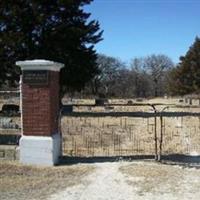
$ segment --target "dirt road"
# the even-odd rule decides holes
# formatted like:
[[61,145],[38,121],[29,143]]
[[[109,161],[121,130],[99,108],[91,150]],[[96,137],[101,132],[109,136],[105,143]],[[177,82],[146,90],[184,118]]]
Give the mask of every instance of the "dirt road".
[[59,199],[62,200],[96,200],[116,200],[121,199],[132,200],[132,196],[133,192],[132,187],[127,184],[125,178],[123,174],[119,172],[119,167],[124,165],[124,163],[101,163],[99,164],[95,164],[96,168],[96,169],[95,173],[91,174],[85,181],[85,183],[74,187],[68,188],[64,191],[61,193],[55,195],[50,199],[53,200]]
[[185,200],[199,200],[200,196],[200,169],[191,168],[184,168],[175,166],[161,165],[151,162],[115,162],[111,163],[102,163],[90,164],[95,166],[96,169],[94,173],[90,174],[79,184],[72,187],[68,187],[62,192],[53,195],[48,199],[53,200],[161,200],[176,200],[180,199]]

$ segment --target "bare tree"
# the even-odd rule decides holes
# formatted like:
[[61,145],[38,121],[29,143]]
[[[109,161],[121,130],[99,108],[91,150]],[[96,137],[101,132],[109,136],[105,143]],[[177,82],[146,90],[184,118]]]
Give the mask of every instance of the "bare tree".
[[134,89],[134,96],[137,97],[143,97],[152,96],[152,83],[150,75],[145,71],[144,64],[144,58],[136,58],[132,60],[131,65],[131,70],[130,72],[132,76]]
[[118,76],[116,78],[115,84],[112,85],[112,87],[113,93],[115,97],[127,98],[134,97],[134,80],[131,73],[129,69],[124,68],[119,70],[118,71]]
[[117,80],[117,78],[119,75],[119,70],[124,67],[124,65],[119,59],[112,57],[107,56],[102,54],[101,53],[98,57],[97,62],[99,70],[99,74],[95,76],[92,82],[93,93],[97,95],[102,94],[103,94],[106,96],[107,96],[112,93],[112,90],[113,86]]
[[164,86],[161,84],[163,83],[166,72],[174,66],[174,64],[170,58],[165,55],[159,54],[161,55],[153,55],[146,57],[144,63],[145,61],[144,66],[149,74],[151,75],[152,80],[154,84],[154,94],[156,97],[162,95],[163,95],[162,92],[164,90]]
[[131,98],[144,97],[163,96],[167,91],[168,87],[167,87],[169,80],[170,70],[173,66],[173,62],[167,56],[163,55],[153,55],[148,57],[136,58],[132,60],[130,66],[127,66],[122,62],[119,59],[100,54],[98,57],[97,62],[99,70],[99,74],[95,76],[90,85],[91,87],[85,87],[85,94],[90,94],[92,93],[101,97],[112,97]]

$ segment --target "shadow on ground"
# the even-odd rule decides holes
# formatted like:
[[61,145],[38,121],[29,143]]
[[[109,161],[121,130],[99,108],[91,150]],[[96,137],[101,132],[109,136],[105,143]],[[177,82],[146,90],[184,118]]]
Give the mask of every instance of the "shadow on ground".
[[[130,161],[128,162],[135,161],[154,161],[154,155],[139,155],[135,156],[124,156],[104,157],[75,157],[63,156],[60,160],[60,164],[58,165],[71,165],[81,163],[88,163],[86,164],[93,163],[111,162],[124,161]],[[162,159],[160,163],[164,164],[175,165],[179,165],[185,167],[195,167],[200,168],[200,156],[192,156],[180,154],[172,154],[168,155],[162,156]]]
[[77,157],[63,156],[60,160],[60,165],[68,165],[82,163],[96,163],[109,162],[126,161],[141,160],[154,159],[154,156],[148,155],[142,155],[138,156],[122,156],[104,157]]
[[180,154],[173,154],[169,155],[166,155],[162,157],[162,159],[161,163],[165,164],[176,165],[180,165],[184,167],[193,167],[200,168],[200,155],[195,156]]
[[157,113],[151,112],[69,112],[65,110],[64,109],[63,114],[62,112],[63,116],[81,117],[142,117],[144,118],[157,117],[155,116],[160,117],[160,116],[167,117],[177,117],[194,116],[200,116],[200,113],[188,112],[155,112]]

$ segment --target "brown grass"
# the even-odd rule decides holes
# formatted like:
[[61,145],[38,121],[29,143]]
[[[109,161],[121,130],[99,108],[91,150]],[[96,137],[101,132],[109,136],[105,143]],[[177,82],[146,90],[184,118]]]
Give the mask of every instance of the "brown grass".
[[83,181],[84,177],[93,171],[95,167],[89,166],[79,165],[69,166],[45,167],[37,167],[25,166],[20,164],[16,162],[2,162],[1,160],[0,167],[0,200],[9,200],[13,199],[17,200],[30,199],[46,199],[50,195],[56,192],[80,183]]
[[143,162],[136,164],[137,163],[129,164],[131,165],[121,167],[120,170],[121,172],[130,177],[131,175],[131,181],[129,178],[128,184],[129,184],[136,188],[139,195],[143,195],[146,193],[157,193],[164,194],[169,193],[173,194],[181,195],[181,192],[195,193],[199,192],[200,182],[198,181],[200,177],[200,170],[194,169],[188,169],[184,168],[153,163],[142,163]]

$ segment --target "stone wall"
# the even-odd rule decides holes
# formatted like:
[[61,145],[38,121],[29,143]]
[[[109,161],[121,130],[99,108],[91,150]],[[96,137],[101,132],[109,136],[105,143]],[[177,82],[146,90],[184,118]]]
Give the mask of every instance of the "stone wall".
[[19,160],[19,150],[18,146],[12,145],[0,145],[0,160]]
[[185,154],[189,155],[196,154],[200,154],[200,117],[196,116],[162,117],[162,127],[161,124],[161,118],[156,116],[156,122],[154,117],[117,117],[109,116],[105,117],[73,116],[65,116],[62,120],[63,146],[65,155],[76,156],[117,156],[140,155],[153,155],[155,152],[155,130],[157,135],[158,146],[159,146],[161,130],[163,134],[163,154],[167,155],[170,154]]

